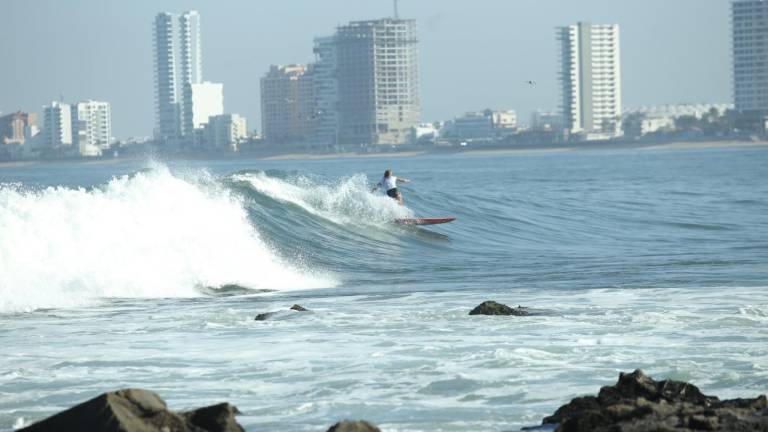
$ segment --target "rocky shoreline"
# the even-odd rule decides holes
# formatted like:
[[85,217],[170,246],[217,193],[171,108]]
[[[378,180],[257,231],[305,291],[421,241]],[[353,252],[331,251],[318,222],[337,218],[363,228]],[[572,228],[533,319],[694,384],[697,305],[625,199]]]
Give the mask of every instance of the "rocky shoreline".
[[[542,425],[523,429],[530,431],[585,432],[700,431],[768,431],[768,400],[765,395],[749,399],[720,400],[715,396],[704,395],[694,384],[672,380],[655,381],[639,370],[629,373],[621,373],[615,385],[602,387],[597,396],[578,397],[557,409],[554,414],[543,419]],[[177,412],[170,411],[163,400],[155,393],[141,389],[124,389],[102,395],[20,430],[20,432],[77,431],[112,432],[245,432],[235,419],[238,409],[228,403],[221,403],[189,411]],[[380,428],[368,422],[343,420],[330,427],[327,432],[379,432]]]
[[[586,432],[697,431],[755,431],[768,432],[768,400],[765,395],[747,399],[720,400],[717,396],[704,395],[694,384],[672,380],[655,381],[638,369],[630,373],[621,373],[615,385],[602,387],[596,396],[577,397],[543,419],[541,425],[523,428],[528,431]],[[168,409],[164,401],[154,392],[141,389],[125,389],[103,394],[20,430],[26,432],[70,431],[119,432],[244,432],[244,428],[236,422],[237,408],[225,402],[188,411],[175,412]],[[538,313],[522,306],[513,308],[489,299],[471,310],[468,315],[486,315],[524,317]],[[328,428],[327,432],[379,432],[378,426],[363,420],[343,420]],[[254,318],[258,321],[269,320],[277,315],[312,312],[299,305],[294,305],[287,310],[264,312]]]

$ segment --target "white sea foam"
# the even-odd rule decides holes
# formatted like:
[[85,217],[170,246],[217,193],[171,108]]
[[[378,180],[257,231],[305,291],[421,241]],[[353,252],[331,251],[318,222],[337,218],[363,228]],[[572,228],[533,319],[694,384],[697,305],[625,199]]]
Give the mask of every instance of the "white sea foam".
[[334,285],[334,280],[288,264],[267,247],[251,224],[240,200],[206,180],[186,180],[173,175],[161,165],[149,171],[113,179],[104,187],[90,190],[59,187],[27,192],[16,185],[0,185],[0,312],[21,311],[50,307],[55,308],[82,305],[103,297],[183,297],[199,295],[198,288],[234,284],[257,289],[305,289]]
[[258,173],[239,174],[233,177],[234,181],[242,181],[247,183],[255,190],[276,200],[296,205],[313,214],[324,218],[338,224],[349,224],[358,223],[379,224],[389,222],[397,218],[412,217],[414,213],[406,207],[398,205],[394,200],[383,195],[370,193],[370,185],[365,176],[360,174],[342,179],[334,184],[322,184],[302,176],[287,180],[272,177],[262,172]]

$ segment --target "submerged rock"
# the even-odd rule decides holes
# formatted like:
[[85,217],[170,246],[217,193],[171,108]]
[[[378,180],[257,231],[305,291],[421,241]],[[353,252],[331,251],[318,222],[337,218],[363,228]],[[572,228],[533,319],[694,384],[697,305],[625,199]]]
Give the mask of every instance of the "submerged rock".
[[255,316],[254,320],[259,321],[263,321],[267,319],[276,314],[276,312],[267,312],[265,313],[261,313]]
[[238,412],[234,406],[224,403],[183,413],[176,413],[168,410],[166,404],[156,393],[141,389],[125,389],[106,393],[20,430],[27,432],[70,431],[147,432],[241,432],[245,430],[235,421],[235,416]]
[[380,432],[379,428],[366,421],[356,421],[344,420],[330,427],[326,432]]
[[[272,312],[268,312],[259,314],[253,319],[257,321],[262,321],[266,320],[281,312],[279,311]],[[297,304],[295,304],[288,309],[291,310],[301,312],[305,312],[309,311],[309,310]]]
[[469,312],[469,315],[506,315],[525,316],[530,315],[530,311],[526,307],[519,306],[516,308],[512,308],[506,305],[490,300],[482,303]]
[[726,431],[768,431],[768,401],[764,395],[751,399],[739,399],[720,401],[717,397],[704,395],[696,386],[685,382],[671,380],[655,381],[638,369],[631,373],[621,373],[616,385],[602,387],[597,396],[580,397],[561,407],[551,416],[544,418],[542,424],[559,424],[556,430],[573,432],[588,431],[641,431],[652,430],[697,431],[703,430]]

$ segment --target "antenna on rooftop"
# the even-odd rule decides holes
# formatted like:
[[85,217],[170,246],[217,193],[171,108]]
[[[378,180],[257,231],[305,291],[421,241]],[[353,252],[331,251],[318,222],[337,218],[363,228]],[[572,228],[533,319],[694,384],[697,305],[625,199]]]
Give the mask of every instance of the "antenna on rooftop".
[[394,6],[394,17],[395,19],[399,19],[398,6],[398,1],[400,0],[393,0]]

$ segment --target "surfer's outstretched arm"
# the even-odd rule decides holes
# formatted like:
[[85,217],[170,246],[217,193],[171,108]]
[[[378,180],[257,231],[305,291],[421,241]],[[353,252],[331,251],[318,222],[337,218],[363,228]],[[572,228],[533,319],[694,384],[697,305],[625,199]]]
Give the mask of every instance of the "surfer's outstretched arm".
[[378,183],[373,187],[371,191],[372,193],[377,191],[382,184],[380,181],[379,183]]
[[410,179],[398,177],[397,179],[397,183],[410,183],[411,181]]

